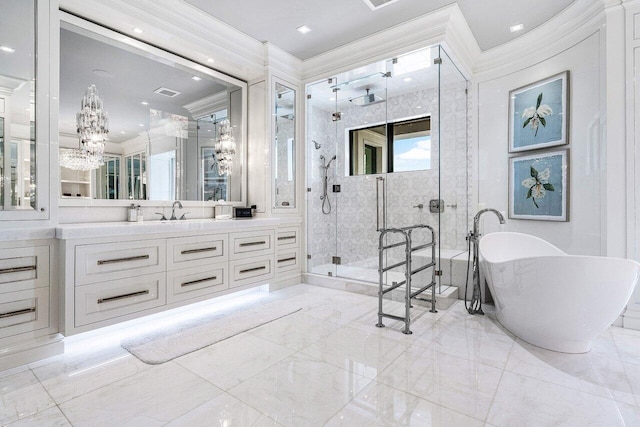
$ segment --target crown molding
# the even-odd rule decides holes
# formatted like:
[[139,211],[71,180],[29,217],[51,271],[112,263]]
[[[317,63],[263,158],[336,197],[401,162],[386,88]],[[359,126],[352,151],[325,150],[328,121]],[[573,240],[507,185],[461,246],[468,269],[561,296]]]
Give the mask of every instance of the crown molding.
[[228,107],[228,93],[225,91],[210,95],[187,104],[183,105],[183,108],[187,109],[195,119],[199,119],[205,116],[211,115],[216,111]]
[[265,65],[270,72],[289,80],[293,83],[299,84],[302,73],[303,61],[278,47],[268,42],[264,43],[264,61]]
[[[60,0],[60,8],[69,12],[106,26],[132,37],[178,54],[201,64],[241,79],[248,80],[255,78],[264,73],[263,44],[230,26],[214,18],[182,0]],[[136,27],[142,28],[145,32],[137,35],[132,30]],[[211,64],[207,63],[207,58],[213,58],[215,62]]]
[[482,52],[475,64],[473,71],[476,78],[484,79],[489,78],[493,75],[503,75],[515,69],[522,69],[537,63],[542,59],[551,57],[578,43],[600,29],[604,23],[604,12],[611,7],[619,6],[621,0],[577,0],[576,2],[551,19],[540,26],[521,36],[500,46]]
[[[459,48],[463,41],[470,44],[467,49],[471,58],[480,51],[458,6],[454,3],[430,13],[356,41],[347,44],[303,61],[302,78],[305,82],[317,81],[330,75],[369,64],[376,61],[392,58],[397,55],[440,43],[450,38],[452,46]],[[471,61],[465,57],[463,62],[467,64]]]

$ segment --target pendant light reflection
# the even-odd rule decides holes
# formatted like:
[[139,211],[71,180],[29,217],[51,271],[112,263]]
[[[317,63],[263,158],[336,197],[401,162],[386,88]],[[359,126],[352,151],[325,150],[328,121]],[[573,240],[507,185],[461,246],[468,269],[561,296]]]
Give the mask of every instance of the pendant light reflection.
[[229,120],[227,119],[222,119],[219,124],[219,133],[218,138],[214,145],[215,155],[217,162],[218,172],[220,176],[226,175],[230,176],[233,171],[233,158],[236,153],[236,148],[235,139],[233,135],[233,129]]
[[77,130],[79,145],[79,149],[65,149],[61,151],[60,158],[60,165],[67,168],[75,170],[88,170],[97,169],[104,164],[104,157],[105,139],[108,132],[108,115],[103,106],[103,102],[99,95],[95,85],[90,85],[82,99],[80,112],[76,114]]

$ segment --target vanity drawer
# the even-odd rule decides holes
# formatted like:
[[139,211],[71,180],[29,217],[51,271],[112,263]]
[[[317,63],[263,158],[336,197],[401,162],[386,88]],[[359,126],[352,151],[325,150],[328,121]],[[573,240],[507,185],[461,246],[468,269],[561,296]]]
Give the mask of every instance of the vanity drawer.
[[147,241],[141,241],[85,245],[76,246],[75,265],[75,285],[81,285],[154,273],[165,271],[165,257],[166,249],[164,240],[151,240]]
[[210,235],[175,238],[169,238],[167,241],[168,270],[176,268],[186,268],[194,266],[209,264],[213,262],[225,261],[227,258],[227,252],[228,238],[227,234],[219,234],[215,235]]
[[38,246],[36,247],[10,248],[0,250],[0,293],[17,291],[49,286],[49,246]]
[[253,258],[250,260],[239,260],[230,262],[231,288],[246,285],[253,283],[262,284],[258,282],[268,281],[274,277],[273,256],[264,256],[262,257]]
[[148,275],[81,286],[75,288],[75,326],[77,327],[138,312],[166,304],[166,285],[164,272]]
[[49,327],[49,311],[50,307],[49,298],[49,286],[35,289],[2,294],[0,296],[0,338],[4,338],[10,336]]
[[272,254],[274,250],[274,233],[271,229],[266,231],[238,233],[232,233],[229,238],[230,240],[230,247],[232,248],[231,259],[237,259]]
[[276,240],[278,249],[291,248],[297,248],[299,245],[299,228],[295,227],[290,228],[286,228],[278,229],[276,233]]
[[300,264],[299,260],[298,249],[288,250],[278,251],[278,254],[276,258],[276,273],[280,273],[286,271],[295,270],[300,268]]
[[170,271],[167,274],[167,282],[168,290],[167,297],[168,303],[182,301],[214,293],[225,290],[229,288],[228,270],[227,263],[223,262],[207,266],[192,268],[186,270]]

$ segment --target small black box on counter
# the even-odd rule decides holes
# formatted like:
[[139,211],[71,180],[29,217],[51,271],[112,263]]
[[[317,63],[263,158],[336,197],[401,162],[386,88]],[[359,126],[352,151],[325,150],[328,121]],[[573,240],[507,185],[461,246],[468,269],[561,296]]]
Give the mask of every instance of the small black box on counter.
[[252,218],[252,210],[251,208],[243,207],[235,207],[234,210],[234,214],[235,218],[241,218],[239,219],[246,218]]

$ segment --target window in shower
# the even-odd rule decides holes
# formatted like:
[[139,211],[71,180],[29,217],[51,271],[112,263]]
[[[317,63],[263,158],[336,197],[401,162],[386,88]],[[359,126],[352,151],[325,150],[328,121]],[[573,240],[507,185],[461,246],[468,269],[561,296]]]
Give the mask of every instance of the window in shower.
[[388,123],[348,130],[348,165],[349,175],[379,174],[390,172],[401,172],[431,169],[431,116],[425,116],[416,118],[396,120]]

